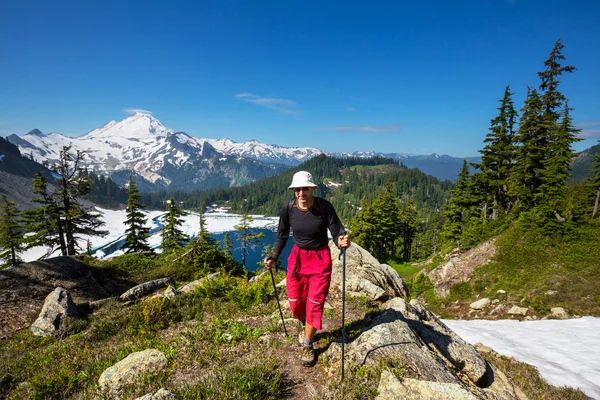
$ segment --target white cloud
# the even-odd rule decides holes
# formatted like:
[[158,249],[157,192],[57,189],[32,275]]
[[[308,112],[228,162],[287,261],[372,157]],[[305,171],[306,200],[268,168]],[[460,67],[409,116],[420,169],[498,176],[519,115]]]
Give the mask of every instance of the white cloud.
[[264,97],[259,96],[252,93],[240,93],[235,95],[236,99],[248,102],[267,108],[271,109],[281,114],[298,115],[301,113],[297,108],[297,103],[291,100],[287,99],[270,98]]
[[377,126],[373,125],[351,125],[337,126],[319,127],[314,130],[323,131],[348,132],[371,133],[381,133],[398,132],[401,130],[401,126],[398,124],[389,124],[387,125],[381,125]]
[[128,109],[123,109],[122,111],[129,114],[141,113],[144,114],[153,114],[153,112],[148,110],[132,108],[126,108]]
[[[578,136],[583,139],[600,138],[600,120],[595,121],[589,121],[577,123],[575,124],[577,128],[581,129],[581,130]],[[593,129],[585,129],[590,127]]]

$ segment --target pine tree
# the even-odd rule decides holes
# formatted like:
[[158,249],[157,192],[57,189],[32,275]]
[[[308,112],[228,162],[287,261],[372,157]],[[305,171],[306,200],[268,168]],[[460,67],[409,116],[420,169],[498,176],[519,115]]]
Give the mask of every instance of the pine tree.
[[233,257],[232,251],[233,249],[233,243],[229,232],[224,233],[224,240],[223,249],[226,255],[230,257]]
[[561,221],[565,221],[565,217],[561,215],[566,197],[570,175],[570,165],[575,153],[572,149],[572,144],[580,140],[577,135],[580,130],[574,127],[567,102],[565,102],[562,119],[558,125],[551,131],[549,136],[550,140],[547,147],[547,157],[544,161],[544,173],[541,180],[542,182],[536,195],[538,204],[548,206],[550,211]]
[[516,162],[512,169],[511,175],[509,179],[509,193],[516,198],[519,204],[519,210],[524,211],[530,209],[534,204],[534,196],[542,182],[542,178],[547,144],[545,133],[541,126],[542,105],[539,94],[536,89],[529,88],[526,100],[522,110],[519,128],[517,131],[517,141],[521,144],[517,147],[516,154]]
[[514,139],[515,133],[514,128],[517,114],[514,108],[510,86],[507,86],[499,108],[500,114],[491,121],[490,131],[484,141],[487,145],[480,152],[482,155],[482,163],[475,166],[480,169],[487,187],[485,191],[491,199],[491,206],[492,208],[491,219],[497,220],[499,211],[507,212],[510,206],[510,200],[508,196],[508,181],[516,154]]
[[417,230],[417,206],[415,200],[408,200],[401,209],[399,218],[402,229],[403,258],[406,263],[411,260],[411,252],[413,240]]
[[78,151],[74,157],[70,152],[70,146],[64,146],[60,153],[60,159],[57,167],[57,171],[60,176],[57,180],[56,185],[57,189],[56,194],[61,207],[61,217],[63,224],[67,251],[67,255],[77,255],[77,250],[81,249],[78,242],[82,234],[89,236],[103,236],[109,233],[99,229],[105,223],[100,220],[100,214],[87,211],[79,204],[78,199],[86,194],[90,192],[90,185],[80,165],[84,156],[84,152]]
[[128,253],[133,252],[152,252],[152,248],[148,245],[147,240],[149,236],[150,228],[146,226],[147,220],[143,212],[141,210],[145,207],[139,202],[140,194],[134,181],[132,176],[129,177],[129,196],[127,202],[126,215],[126,219],[124,223],[127,227],[125,231],[126,235],[126,241],[122,248]]
[[[541,78],[540,88],[543,92],[540,99],[542,108],[541,123],[541,136],[546,139],[545,147],[545,157],[541,171],[541,186],[536,194],[536,203],[551,211],[558,220],[565,221],[564,217],[560,215],[560,209],[565,200],[566,186],[569,174],[569,166],[574,153],[571,148],[572,144],[578,140],[576,136],[578,130],[573,128],[566,97],[557,90],[560,82],[558,78],[564,73],[571,73],[577,69],[573,66],[562,66],[561,62],[566,59],[562,54],[563,44],[559,38],[550,53],[549,58],[544,62],[545,70],[537,74]],[[561,115],[563,120],[559,122]]]
[[36,172],[33,184],[33,197],[32,202],[40,205],[40,207],[23,211],[22,215],[25,226],[24,230],[30,234],[25,239],[25,248],[27,249],[38,246],[43,246],[49,248],[45,256],[50,256],[59,249],[62,255],[67,255],[67,250],[66,241],[64,235],[64,223],[62,217],[62,208],[48,191],[48,184],[44,177],[38,172]]
[[449,206],[445,213],[445,222],[442,231],[442,236],[454,242],[458,242],[463,230],[463,224],[466,220],[469,208],[472,206],[473,202],[468,165],[465,159],[455,186],[455,189],[451,191],[452,195],[449,201]]
[[400,217],[400,208],[399,201],[394,195],[391,183],[388,180],[384,189],[379,193],[377,197],[372,203],[368,204],[364,197],[361,203],[361,210],[357,216],[351,221],[349,225],[356,243],[362,246],[373,254],[377,259],[387,259],[396,257],[396,243],[403,237],[403,226]]
[[242,265],[245,269],[247,256],[248,251],[256,248],[260,243],[264,237],[264,233],[260,232],[255,234],[254,230],[249,226],[253,221],[252,217],[245,212],[242,216],[240,223],[234,226],[236,233],[238,243],[240,244],[239,247],[242,251]]
[[178,228],[183,225],[183,216],[187,215],[187,213],[177,207],[175,200],[172,196],[171,199],[167,202],[166,209],[167,212],[163,219],[164,225],[161,231],[162,242],[161,246],[164,252],[171,251],[183,246],[183,243],[189,238]]
[[600,200],[600,149],[595,158],[593,166],[591,171],[592,175],[589,181],[589,186],[594,193],[595,191],[595,198],[593,208],[591,215],[592,220],[598,213]]
[[24,230],[21,224],[19,211],[15,202],[9,202],[3,194],[0,198],[0,259],[4,260],[6,266],[10,266],[18,263],[22,261],[18,255],[22,250]]

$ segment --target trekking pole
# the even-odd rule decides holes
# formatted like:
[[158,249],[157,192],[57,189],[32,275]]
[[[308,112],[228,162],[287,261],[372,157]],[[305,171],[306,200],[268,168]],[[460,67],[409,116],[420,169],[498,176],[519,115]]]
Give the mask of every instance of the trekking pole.
[[282,311],[279,301],[278,295],[275,282],[273,273],[272,268],[269,268],[270,274],[274,289],[276,302],[277,302],[281,319],[285,334],[286,338],[288,336]]
[[341,356],[341,379],[343,383],[344,378],[345,356],[345,291],[346,269],[346,248],[342,248],[342,309],[342,333]]

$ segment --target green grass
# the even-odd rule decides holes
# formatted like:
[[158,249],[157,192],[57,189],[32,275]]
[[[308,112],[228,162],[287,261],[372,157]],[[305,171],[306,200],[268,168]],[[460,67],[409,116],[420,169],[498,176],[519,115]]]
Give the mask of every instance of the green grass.
[[568,387],[559,387],[551,385],[543,378],[539,375],[539,371],[534,367],[528,364],[520,362],[511,357],[489,354],[483,354],[487,361],[493,364],[506,374],[510,382],[522,390],[525,395],[530,399],[559,400],[586,400],[589,398],[580,390]]
[[[474,293],[481,293],[485,296],[495,298],[499,289],[506,290],[510,300],[517,301],[525,297],[525,303],[541,313],[545,313],[552,307],[558,306],[563,307],[573,314],[600,316],[600,261],[600,224],[592,224],[581,226],[575,231],[565,235],[552,237],[525,230],[517,224],[502,235],[497,241],[498,251],[493,261],[477,269],[473,275],[471,281]],[[546,292],[555,291],[553,295]]]

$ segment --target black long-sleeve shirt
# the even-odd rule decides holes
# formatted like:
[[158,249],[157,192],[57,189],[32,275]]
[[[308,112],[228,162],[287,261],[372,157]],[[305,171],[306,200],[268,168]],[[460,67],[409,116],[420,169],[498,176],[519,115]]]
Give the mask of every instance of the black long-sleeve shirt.
[[345,230],[338,217],[332,204],[328,201],[318,197],[314,197],[313,205],[307,210],[303,210],[299,209],[294,200],[289,201],[284,204],[281,210],[273,257],[277,259],[285,247],[290,233],[290,226],[293,231],[294,244],[303,249],[316,249],[328,245],[327,228],[331,233],[335,244],[337,245],[339,235],[344,234]]

